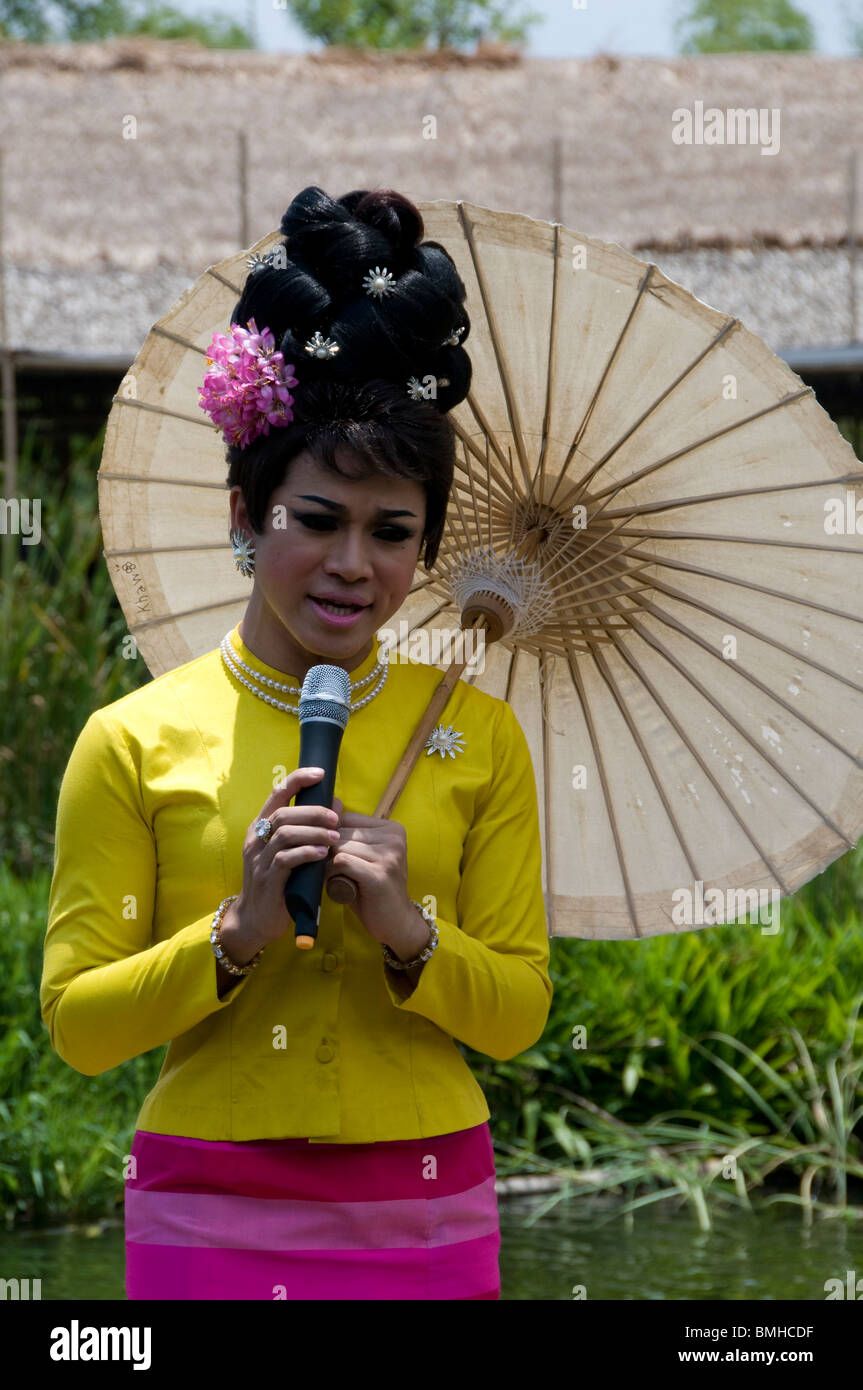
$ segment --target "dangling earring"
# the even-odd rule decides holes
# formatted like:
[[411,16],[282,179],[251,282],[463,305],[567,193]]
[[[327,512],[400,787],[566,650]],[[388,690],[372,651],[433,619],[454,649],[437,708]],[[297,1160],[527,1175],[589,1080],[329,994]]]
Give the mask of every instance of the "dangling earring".
[[250,537],[246,537],[242,531],[234,528],[231,532],[231,540],[237,569],[246,577],[253,577],[255,566],[255,549],[254,544]]

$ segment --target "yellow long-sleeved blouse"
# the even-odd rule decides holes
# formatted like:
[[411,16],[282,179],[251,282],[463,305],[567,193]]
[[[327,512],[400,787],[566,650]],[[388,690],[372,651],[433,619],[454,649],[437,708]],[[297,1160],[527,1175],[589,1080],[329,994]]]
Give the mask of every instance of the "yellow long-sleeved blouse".
[[[213,915],[222,899],[242,891],[244,838],[276,784],[299,764],[299,719],[262,701],[227,672],[217,647],[92,714],[75,743],[60,787],[40,1004],[53,1048],[72,1068],[93,1076],[170,1041],[158,1080],[142,1104],[136,1127],[160,1133],[233,1141],[297,1136],[325,1142],[365,1142],[426,1137],[472,1126],[490,1118],[484,1094],[453,1039],[497,1059],[511,1059],[536,1042],[545,1027],[552,997],[535,778],[525,737],[510,705],[459,680],[441,719],[462,735],[454,756],[423,752],[391,813],[407,830],[407,894],[433,909],[440,941],[413,989],[386,968],[380,947],[352,910],[323,894],[316,947],[297,950],[292,929],[266,948],[255,970],[220,999],[210,937]],[[437,667],[393,661],[381,692],[351,715],[341,743],[335,791],[347,810],[372,815],[442,673]],[[265,664],[246,647],[236,626],[229,637],[236,654],[258,672],[295,685],[302,682]],[[373,669],[381,645],[376,636],[370,656],[350,674],[354,683]]]

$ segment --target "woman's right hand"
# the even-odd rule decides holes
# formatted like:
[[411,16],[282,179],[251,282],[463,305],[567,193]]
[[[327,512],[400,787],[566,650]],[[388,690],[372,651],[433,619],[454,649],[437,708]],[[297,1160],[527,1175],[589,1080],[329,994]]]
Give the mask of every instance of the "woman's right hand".
[[[312,785],[324,775],[322,769],[298,768],[273,792],[249,827],[243,849],[244,875],[242,891],[226,911],[222,924],[221,939],[225,950],[236,964],[246,964],[258,950],[282,936],[294,924],[284,900],[285,885],[292,870],[301,863],[322,860],[339,842],[339,812],[324,806],[287,804],[305,787]],[[265,843],[255,832],[255,825],[263,816],[273,824],[273,833]]]

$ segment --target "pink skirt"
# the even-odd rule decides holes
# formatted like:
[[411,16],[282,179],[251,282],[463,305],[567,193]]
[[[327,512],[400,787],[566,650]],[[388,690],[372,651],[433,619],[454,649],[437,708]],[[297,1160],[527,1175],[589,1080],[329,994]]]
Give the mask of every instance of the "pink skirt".
[[492,1141],[488,1123],[431,1138],[352,1144],[311,1144],[302,1137],[229,1143],[135,1131],[132,1172],[125,1189],[126,1292],[129,1300],[433,1300],[500,1299],[499,1228]]

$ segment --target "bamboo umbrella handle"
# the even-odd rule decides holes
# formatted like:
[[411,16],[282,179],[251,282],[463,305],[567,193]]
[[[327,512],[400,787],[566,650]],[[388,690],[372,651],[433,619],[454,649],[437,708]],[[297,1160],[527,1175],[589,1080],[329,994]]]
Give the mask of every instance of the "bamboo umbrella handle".
[[[445,673],[390,780],[375,811],[376,816],[387,819],[447,701],[468,661],[454,661]],[[336,902],[348,904],[355,900],[357,893],[356,882],[346,874],[333,874],[326,882],[326,893]],[[482,619],[472,625],[483,628],[487,624]]]

